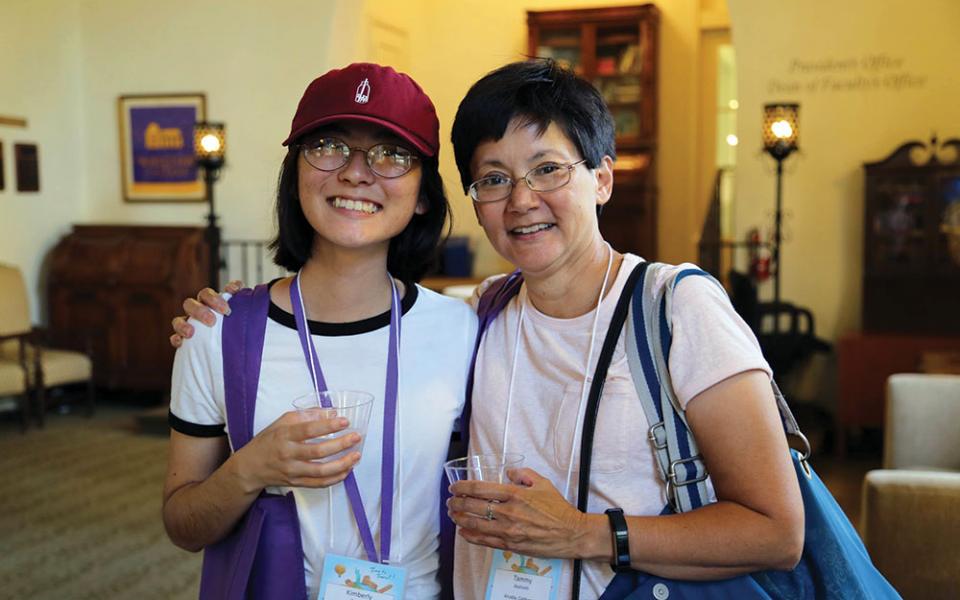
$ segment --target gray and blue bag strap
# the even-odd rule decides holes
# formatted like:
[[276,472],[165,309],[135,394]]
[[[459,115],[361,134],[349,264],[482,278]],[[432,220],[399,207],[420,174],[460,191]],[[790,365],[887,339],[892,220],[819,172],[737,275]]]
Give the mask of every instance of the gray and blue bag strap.
[[[481,295],[477,306],[478,328],[467,378],[463,410],[455,426],[455,434],[459,432],[459,438],[451,440],[447,460],[467,455],[469,443],[469,421],[471,413],[471,403],[475,366],[480,345],[485,331],[496,317],[519,292],[524,279],[518,270],[492,283]],[[441,586],[441,600],[449,600],[454,598],[452,581],[453,573],[453,557],[456,528],[446,513],[446,501],[450,496],[445,475],[441,475],[440,490],[440,510],[439,579]]]
[[662,270],[675,268],[664,263],[654,263],[651,267],[643,289],[634,294],[627,326],[628,338],[635,342],[626,345],[628,362],[634,383],[650,427],[648,433],[661,475],[666,485],[668,503],[675,512],[687,512],[705,504],[708,497],[707,481],[708,474],[694,438],[687,425],[685,415],[674,393],[668,365],[671,340],[671,327],[668,319],[670,302],[674,287],[685,278],[691,276],[704,276],[719,285],[709,274],[699,269],[686,269],[679,271],[669,283],[654,291]]
[[[205,548],[199,596],[203,600],[236,600],[273,597],[303,599],[307,596],[298,516],[292,492],[283,497],[262,492],[233,531],[220,541]],[[252,289],[241,290],[230,299],[231,316],[224,319],[222,334],[222,351],[227,429],[234,452],[246,445],[253,437],[254,418],[269,304],[269,290],[265,284]]]
[[[643,293],[634,295],[627,327],[634,344],[627,344],[627,356],[633,380],[648,420],[652,424],[648,433],[667,492],[668,503],[675,512],[687,512],[708,503],[707,479],[709,474],[687,423],[684,411],[675,395],[668,365],[670,349],[672,341],[671,309],[675,287],[686,278],[692,276],[706,277],[722,289],[718,281],[701,269],[688,268],[681,270],[654,295],[653,288],[658,277],[649,277]],[[810,453],[809,446],[776,383],[770,380],[785,434],[797,437],[805,448],[801,458],[804,464]],[[651,275],[673,266],[660,263],[651,266]]]

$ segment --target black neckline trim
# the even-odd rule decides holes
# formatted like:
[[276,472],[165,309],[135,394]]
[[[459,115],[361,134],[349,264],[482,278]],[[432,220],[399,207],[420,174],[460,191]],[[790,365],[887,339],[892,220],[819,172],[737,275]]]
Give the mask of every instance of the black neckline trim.
[[[342,323],[332,323],[308,320],[308,326],[312,335],[328,336],[330,337],[356,335],[373,331],[390,325],[390,312],[389,310],[372,317],[358,321]],[[285,327],[296,330],[296,324],[294,315],[282,309],[271,300],[268,312],[269,319]],[[418,289],[415,284],[404,282],[406,292],[401,301],[401,310],[404,315],[412,308],[418,298]],[[280,278],[269,282],[268,287],[272,287]]]

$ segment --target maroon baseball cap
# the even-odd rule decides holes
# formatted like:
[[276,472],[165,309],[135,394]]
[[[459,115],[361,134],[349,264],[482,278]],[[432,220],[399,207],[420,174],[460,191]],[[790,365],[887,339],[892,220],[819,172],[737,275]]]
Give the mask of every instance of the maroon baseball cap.
[[435,109],[430,99],[413,79],[389,67],[368,63],[354,63],[344,68],[332,70],[312,81],[305,90],[292,121],[290,134],[282,145],[286,145],[323,124],[338,121],[359,121],[372,123],[385,127],[405,140],[426,156],[436,156],[439,148],[439,124]]

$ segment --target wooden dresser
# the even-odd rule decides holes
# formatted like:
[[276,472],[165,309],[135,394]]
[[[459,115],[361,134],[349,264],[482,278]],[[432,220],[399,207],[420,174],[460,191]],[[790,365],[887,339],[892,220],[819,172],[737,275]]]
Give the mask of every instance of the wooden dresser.
[[78,225],[51,250],[48,285],[49,328],[52,344],[62,347],[93,351],[95,384],[106,388],[145,391],[166,391],[169,387],[174,350],[168,343],[171,317],[182,313],[181,301],[206,286],[207,247],[202,227],[115,225]]

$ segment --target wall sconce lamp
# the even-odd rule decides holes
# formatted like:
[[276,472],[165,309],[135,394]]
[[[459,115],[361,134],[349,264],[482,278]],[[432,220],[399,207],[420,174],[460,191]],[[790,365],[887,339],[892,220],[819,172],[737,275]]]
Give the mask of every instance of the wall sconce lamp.
[[213,186],[219,177],[220,169],[225,165],[225,151],[226,147],[225,128],[223,123],[208,122],[196,122],[194,129],[194,151],[196,163],[204,172],[204,179],[206,186],[206,196],[208,207],[206,237],[209,248],[209,286],[215,290],[219,289],[219,272],[221,267],[220,246],[220,230],[217,224],[217,217],[214,210],[214,199]]
[[[798,148],[799,124],[798,117],[799,103],[772,103],[764,105],[763,132],[764,150],[777,161],[777,170],[775,224],[772,258],[774,267],[774,304],[778,307],[780,303],[780,283],[781,267],[780,250],[782,238],[782,189],[783,161]],[[778,332],[779,326],[775,317],[774,322],[774,332]]]

